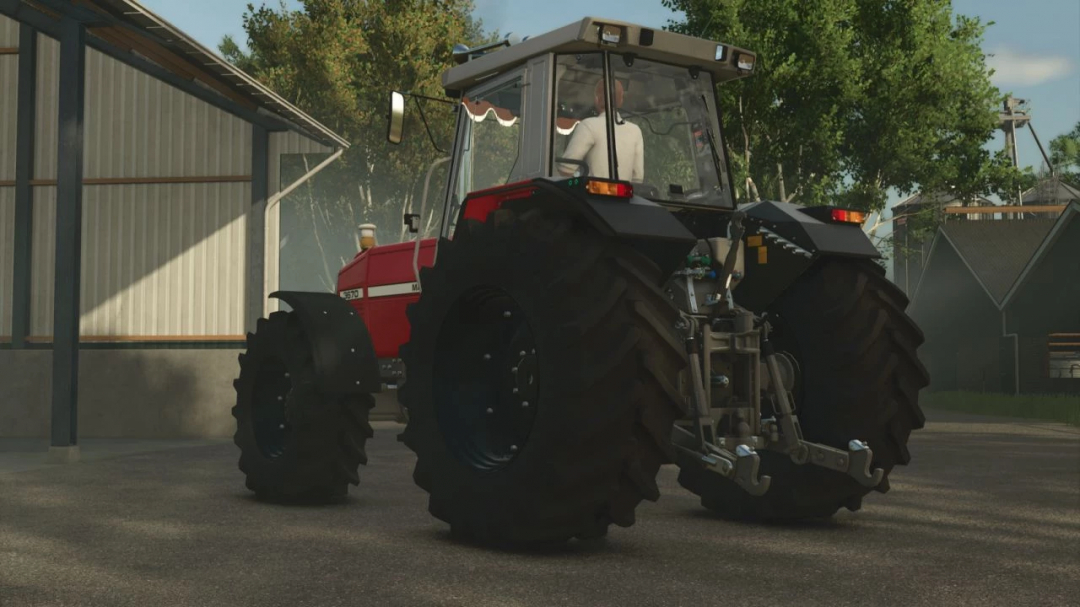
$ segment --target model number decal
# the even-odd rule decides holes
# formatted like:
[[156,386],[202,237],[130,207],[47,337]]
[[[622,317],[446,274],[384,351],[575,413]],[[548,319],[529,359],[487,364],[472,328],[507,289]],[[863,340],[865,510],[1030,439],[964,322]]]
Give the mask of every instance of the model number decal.
[[362,289],[350,289],[341,292],[340,295],[343,299],[348,300],[356,300],[362,298]]
[[414,282],[373,286],[368,287],[368,296],[369,298],[418,293],[420,292],[420,287],[418,283]]

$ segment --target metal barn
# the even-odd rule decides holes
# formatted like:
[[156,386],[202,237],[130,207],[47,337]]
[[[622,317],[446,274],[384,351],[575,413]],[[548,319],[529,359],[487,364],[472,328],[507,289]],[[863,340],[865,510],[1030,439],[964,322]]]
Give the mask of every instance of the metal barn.
[[[232,380],[244,337],[257,318],[269,312],[266,295],[278,287],[278,200],[335,158],[348,146],[346,141],[133,0],[0,0],[0,348],[0,436],[50,436],[58,452],[76,443],[76,436],[223,436],[231,433]],[[312,171],[294,183],[280,183],[280,159],[289,154],[317,154]]]

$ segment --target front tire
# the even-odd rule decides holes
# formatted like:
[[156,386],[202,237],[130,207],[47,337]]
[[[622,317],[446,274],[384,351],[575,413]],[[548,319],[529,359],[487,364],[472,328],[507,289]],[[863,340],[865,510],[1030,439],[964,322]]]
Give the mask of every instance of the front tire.
[[368,415],[375,402],[370,394],[337,398],[326,397],[318,390],[310,343],[296,314],[292,312],[275,312],[266,319],[259,319],[256,333],[248,335],[248,351],[240,356],[240,376],[234,383],[238,399],[232,411],[237,423],[234,442],[241,450],[239,467],[246,477],[245,485],[261,499],[273,501],[325,501],[345,497],[348,484],[359,485],[358,465],[367,463],[365,443],[373,434]]
[[[771,340],[776,350],[789,352],[802,370],[794,391],[796,410],[805,440],[846,450],[850,439],[866,440],[874,453],[872,468],[882,468],[886,475],[876,489],[882,493],[889,489],[888,473],[898,464],[907,464],[910,459],[907,443],[911,430],[922,428],[925,420],[917,399],[919,390],[928,384],[928,373],[915,355],[924,335],[905,312],[908,301],[903,292],[885,278],[883,268],[871,261],[826,258],[809,269],[768,311],[775,330]],[[761,474],[772,476],[770,489],[761,497],[753,497],[728,480],[690,460],[680,461],[679,484],[701,497],[702,505],[729,518],[769,520],[797,519],[832,516],[841,506],[856,511],[870,490],[846,475],[811,464],[795,465],[787,455],[761,449]]]
[[398,393],[411,418],[401,440],[418,455],[413,480],[428,493],[430,514],[450,524],[453,534],[488,544],[560,543],[572,538],[603,537],[610,525],[631,526],[641,499],[659,499],[655,477],[660,465],[673,460],[669,439],[673,422],[684,414],[684,403],[672,385],[686,364],[686,353],[673,334],[678,312],[657,288],[661,278],[655,265],[627,248],[558,213],[536,209],[520,212],[496,211],[486,223],[460,223],[452,241],[441,242],[436,266],[421,270],[423,290],[419,301],[408,309],[412,340],[400,349],[409,378]]

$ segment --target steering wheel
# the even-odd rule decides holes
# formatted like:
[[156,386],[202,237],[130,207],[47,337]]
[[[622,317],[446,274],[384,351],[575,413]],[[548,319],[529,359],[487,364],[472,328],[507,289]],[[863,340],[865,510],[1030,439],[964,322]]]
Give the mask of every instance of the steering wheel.
[[575,177],[587,176],[591,174],[590,167],[585,161],[581,160],[558,157],[554,160],[558,163],[576,165],[580,168],[572,175]]

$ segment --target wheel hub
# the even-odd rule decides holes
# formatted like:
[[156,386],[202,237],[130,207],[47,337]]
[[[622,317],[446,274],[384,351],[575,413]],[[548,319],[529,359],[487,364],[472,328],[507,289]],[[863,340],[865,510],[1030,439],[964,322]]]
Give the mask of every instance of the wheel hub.
[[493,471],[506,466],[524,449],[535,420],[539,393],[535,337],[519,305],[506,292],[493,286],[470,291],[454,304],[439,333],[433,370],[434,382],[434,402],[440,431],[449,448],[460,461],[478,470]]

